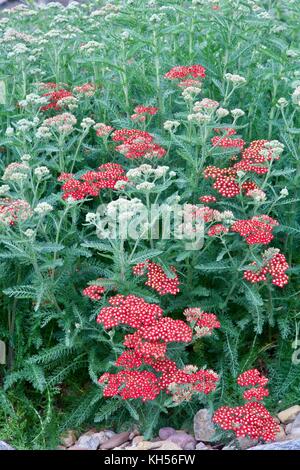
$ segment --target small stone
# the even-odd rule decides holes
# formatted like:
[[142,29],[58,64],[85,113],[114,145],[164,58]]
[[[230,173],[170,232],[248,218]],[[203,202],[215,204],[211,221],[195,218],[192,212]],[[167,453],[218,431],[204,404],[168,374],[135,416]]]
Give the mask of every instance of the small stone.
[[135,447],[130,448],[133,450],[150,450],[156,448],[157,448],[157,443],[149,442],[151,441],[142,441]]
[[91,450],[97,450],[99,446],[107,440],[108,440],[104,432],[94,433],[93,434],[89,432],[80,437],[77,442],[75,446],[81,447],[88,448]]
[[[130,447],[131,441],[127,441],[125,442],[118,447],[118,449],[123,450],[129,447]],[[115,451],[115,448],[114,449]]]
[[100,446],[100,449],[103,450],[107,450],[112,449],[119,446],[128,440],[130,433],[128,432],[121,432],[123,433],[116,434],[114,435]]
[[86,448],[79,446],[75,445],[71,447],[70,447],[67,449],[65,450],[72,451],[91,451],[91,449],[90,448]]
[[144,437],[139,435],[139,436],[134,437],[132,441],[132,446],[136,447],[136,445],[137,447],[139,443],[144,441]]
[[131,440],[135,439],[133,438],[139,435],[139,433],[137,429],[134,430],[130,433],[129,438]]
[[280,442],[276,442],[268,444],[255,446],[256,447],[251,447],[251,448],[247,450],[296,450],[300,451],[300,441],[298,438],[297,440],[293,440]]
[[194,442],[189,442],[182,448],[185,450],[195,450],[196,446],[195,440]]
[[61,440],[62,445],[67,448],[73,446],[76,442],[76,440],[77,438],[75,433],[74,430],[67,430],[66,433],[62,435]]
[[292,422],[300,412],[300,407],[298,404],[287,409],[282,411],[277,415],[281,422],[281,423],[286,424]]
[[285,431],[287,435],[291,433],[291,431],[293,423],[290,423],[285,426]]
[[[276,436],[275,440],[278,441],[282,441],[286,440],[287,437],[283,426],[281,424],[280,429],[280,430],[276,435]],[[299,428],[299,432],[300,434],[300,430]]]
[[196,414],[194,418],[194,432],[195,438],[197,441],[212,442],[215,435],[215,428],[212,422],[212,416],[209,410],[204,408],[204,409],[199,410]]
[[0,451],[3,451],[7,450],[7,451],[11,450],[15,450],[14,448],[4,441],[0,441]]
[[290,434],[293,436],[297,435],[298,437],[300,434],[300,414],[298,414],[295,419],[291,424],[290,430]]
[[58,445],[56,448],[56,450],[67,450],[67,448],[61,445]]
[[194,438],[185,432],[183,431],[179,431],[169,437],[169,441],[170,441],[176,444],[182,448],[183,449],[185,449],[185,446],[190,443],[195,444],[196,444],[196,442]]
[[168,440],[164,440],[166,441],[162,441],[162,445],[157,448],[159,450],[182,450],[182,448],[178,445]]
[[167,439],[172,435],[176,433],[176,430],[174,428],[170,427],[164,427],[159,430],[159,437],[161,440],[165,440]]
[[209,450],[209,449],[203,442],[199,442],[198,444],[197,442],[196,449],[197,450]]
[[109,438],[113,437],[116,433],[114,431],[110,430],[106,430],[104,431],[107,438]]
[[247,437],[243,437],[245,438],[237,438],[239,449],[244,450],[245,450],[256,445],[259,442],[256,440],[254,440]]

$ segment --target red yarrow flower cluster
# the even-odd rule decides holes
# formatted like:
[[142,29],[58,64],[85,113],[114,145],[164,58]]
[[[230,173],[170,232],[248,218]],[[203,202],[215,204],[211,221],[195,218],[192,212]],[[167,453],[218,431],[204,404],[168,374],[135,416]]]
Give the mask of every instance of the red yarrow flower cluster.
[[143,326],[150,326],[163,316],[163,310],[156,304],[149,304],[141,298],[133,295],[124,296],[119,294],[110,298],[109,301],[110,306],[102,308],[97,318],[97,322],[103,324],[105,329],[110,329],[119,325],[127,325],[133,328],[140,328]]
[[123,169],[121,165],[114,163],[106,163],[97,168],[99,169],[89,171],[83,174],[79,179],[75,179],[72,175],[64,173],[58,177],[58,181],[63,181],[65,177],[65,182],[62,187],[63,195],[63,199],[71,198],[75,200],[82,200],[89,196],[97,197],[102,189],[107,188],[114,189],[117,182],[120,181],[127,181],[125,170]]
[[111,126],[107,125],[103,123],[96,123],[94,126],[95,131],[96,129],[96,133],[97,137],[106,137],[115,129]]
[[73,90],[75,94],[84,95],[88,97],[95,95],[96,87],[93,83],[86,83],[84,84],[79,86],[75,86]]
[[102,295],[105,291],[105,287],[97,285],[90,285],[83,290],[83,295],[88,297],[92,300],[100,300],[102,297]]
[[141,371],[129,370],[121,371],[114,374],[107,373],[103,374],[99,380],[99,384],[105,384],[103,392],[103,397],[112,397],[118,395],[124,400],[141,398],[143,401],[154,400],[161,391],[157,380],[157,376],[153,373],[145,370]]
[[[262,174],[268,172],[269,166],[267,162],[279,158],[278,153],[269,146],[270,142],[266,140],[258,140],[250,143],[249,147],[243,150],[240,161],[227,168],[220,168],[213,166],[208,166],[204,171],[204,177],[214,179],[213,188],[219,192],[223,196],[229,198],[235,197],[243,191],[250,196],[249,192],[255,189],[259,189],[256,183],[250,180],[246,181],[240,186],[237,180],[238,172]],[[242,139],[234,139],[229,137],[237,133],[234,129],[227,128],[223,129],[214,129],[216,133],[226,132],[224,136],[215,136],[211,139],[213,146],[232,147],[242,148],[245,143]],[[230,159],[234,161],[238,158],[235,156]]]
[[182,79],[180,80],[191,78],[205,78],[206,74],[205,73],[205,69],[202,65],[196,64],[198,65],[184,66],[177,66],[173,67],[170,71],[165,74],[164,77],[171,80],[178,79]]
[[243,148],[246,142],[242,139],[235,138],[233,139],[228,137],[224,137],[214,136],[211,140],[213,146],[216,147],[223,147],[228,148],[232,147],[237,148]]
[[261,215],[259,216],[255,216],[248,220],[239,220],[235,222],[231,227],[231,231],[238,233],[242,236],[249,245],[258,244],[269,244],[274,237],[272,233],[274,226],[278,225],[277,221],[266,215]]
[[213,188],[219,192],[223,197],[230,198],[234,197],[241,193],[241,189],[239,185],[236,181],[237,171],[233,168],[219,168],[215,166],[207,166],[203,172],[205,179],[211,178],[215,180],[213,186]]
[[0,223],[8,226],[12,226],[19,222],[25,221],[32,216],[32,210],[28,202],[24,200],[20,199],[13,200],[9,198],[0,198]]
[[237,380],[237,384],[242,387],[253,387],[243,392],[243,398],[247,401],[256,400],[261,401],[269,395],[269,391],[265,387],[268,382],[268,378],[261,374],[259,370],[255,369],[251,369],[243,373],[239,376]]
[[263,404],[257,402],[264,399],[269,393],[265,387],[269,380],[256,369],[251,369],[240,375],[237,380],[238,385],[242,387],[252,387],[243,393],[243,398],[248,402],[241,406],[233,407],[223,406],[216,411],[213,417],[213,421],[223,429],[233,431],[237,437],[248,437],[252,439],[262,439],[267,442],[274,440],[280,429],[278,424],[270,414]]
[[113,132],[113,141],[120,141],[123,143],[116,147],[116,152],[117,151],[129,159],[133,159],[146,158],[150,159],[157,158],[161,158],[165,156],[166,150],[159,145],[154,143],[154,139],[152,135],[145,131],[134,129],[123,129]]
[[255,369],[251,369],[241,374],[240,374],[237,380],[237,384],[242,387],[254,386],[258,385],[264,387],[268,382],[268,381],[267,377],[263,376],[259,370]]
[[141,276],[146,274],[147,278],[145,285],[152,288],[157,291],[160,295],[164,295],[169,294],[175,295],[180,292],[179,287],[179,280],[178,276],[174,267],[170,267],[170,269],[174,274],[173,278],[168,277],[165,273],[163,269],[159,264],[146,260],[144,263],[140,263],[133,267],[133,274],[137,276]]
[[217,198],[215,196],[209,195],[204,195],[199,198],[200,202],[207,203],[213,203],[217,201]]
[[267,151],[267,156],[264,156],[261,152],[265,149],[265,144],[269,142],[266,140],[258,140],[250,143],[249,147],[244,150],[241,156],[241,161],[235,164],[234,167],[237,170],[248,172],[252,172],[258,174],[264,174],[268,172],[268,167],[266,166],[266,162],[272,159],[272,151],[270,150]]
[[146,118],[147,115],[152,116],[158,113],[158,109],[159,108],[155,107],[139,105],[134,108],[134,114],[131,115],[131,119],[135,121],[143,122],[147,119]]
[[214,329],[217,329],[221,327],[221,325],[216,315],[212,313],[208,313],[201,310],[203,309],[196,307],[191,307],[193,308],[188,308],[184,310],[183,314],[184,314],[188,322],[192,323],[194,329],[196,333],[196,337],[210,336],[213,333]]
[[280,429],[277,423],[262,403],[254,402],[249,402],[241,406],[233,407],[223,406],[216,411],[213,418],[213,422],[219,425],[223,430],[230,430],[234,432],[238,438],[248,437],[252,439],[262,439],[267,442],[275,440],[276,436]]
[[221,176],[217,177],[213,185],[213,188],[217,190],[221,195],[227,198],[231,198],[237,196],[241,191],[239,184],[235,182],[233,178],[232,177],[223,175],[224,176]]
[[[283,288],[288,282],[289,278],[286,272],[289,268],[289,264],[288,264],[284,255],[277,249],[271,249],[265,251],[262,256],[263,262],[261,267],[257,269],[244,271],[244,277],[248,282],[255,283],[267,281],[267,273],[271,276],[273,285]],[[256,262],[251,263],[254,267],[258,265]]]
[[[135,328],[136,331],[125,336],[124,345],[127,349],[120,355],[116,362],[117,368],[122,366],[123,370],[114,374],[106,373],[100,377],[99,383],[104,384],[104,389],[103,393],[105,397],[119,396],[124,399],[135,399],[139,398],[143,401],[155,399],[161,391],[171,394],[174,386],[179,387],[184,386],[189,388],[190,396],[194,393],[209,393],[215,389],[219,377],[213,371],[193,369],[178,369],[177,365],[166,356],[167,344],[173,342],[181,342],[188,343],[192,341],[193,333],[192,328],[182,320],[175,320],[169,317],[163,317],[162,309],[158,305],[146,303],[144,299],[131,295],[126,296],[117,295],[109,299],[110,306],[102,308],[97,318],[97,322],[102,324],[106,330],[119,325]],[[135,370],[141,367],[151,367],[154,372],[146,370]]]
[[43,94],[42,96],[47,97],[50,103],[41,107],[41,111],[46,111],[50,109],[57,111],[61,110],[61,108],[58,104],[58,103],[61,99],[73,96],[72,92],[68,91],[64,89],[60,89],[62,90],[58,90]]
[[211,237],[218,236],[223,234],[228,233],[229,229],[222,224],[216,224],[212,226],[208,229],[207,235]]
[[219,134],[222,133],[224,134],[221,136],[214,136],[211,140],[213,146],[216,147],[223,147],[228,148],[232,147],[237,148],[243,148],[246,142],[242,139],[234,138],[229,137],[236,134],[235,130],[231,128],[226,128],[224,129],[214,129],[215,132]]

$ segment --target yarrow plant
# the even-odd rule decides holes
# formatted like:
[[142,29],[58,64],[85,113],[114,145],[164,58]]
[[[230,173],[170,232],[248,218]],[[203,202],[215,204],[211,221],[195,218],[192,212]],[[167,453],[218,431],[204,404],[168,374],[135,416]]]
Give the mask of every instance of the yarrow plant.
[[71,2],[65,7],[57,3],[23,5],[3,12],[0,21],[1,80],[0,259],[1,306],[0,337],[8,354],[1,361],[0,422],[28,432],[27,447],[46,447],[53,427],[71,429],[94,422],[116,430],[126,430],[134,424],[149,437],[161,426],[183,427],[202,406],[214,412],[214,424],[236,436],[266,441],[275,439],[278,427],[272,416],[285,407],[298,404],[300,380],[293,353],[297,346],[299,326],[299,249],[298,195],[300,171],[299,158],[299,14],[294,2],[232,1],[132,0],[108,2],[94,0],[84,3]]

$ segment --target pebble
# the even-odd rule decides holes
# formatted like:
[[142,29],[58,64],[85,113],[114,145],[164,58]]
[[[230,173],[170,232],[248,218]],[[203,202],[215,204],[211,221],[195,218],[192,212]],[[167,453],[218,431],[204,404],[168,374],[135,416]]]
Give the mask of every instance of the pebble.
[[288,425],[287,426],[287,427],[290,426],[289,429],[289,438],[294,438],[292,439],[299,438],[300,436],[300,414],[298,414],[293,422]]
[[162,441],[162,443],[158,448],[157,446],[157,450],[182,450],[182,448],[178,445],[168,440]]
[[[169,441],[170,441],[176,444],[182,448],[188,450],[192,450],[195,448],[196,442],[194,438],[190,435],[183,431],[180,431],[173,434],[169,437]],[[187,446],[189,447],[186,449],[186,445]]]
[[11,450],[15,450],[14,448],[4,441],[0,441],[0,451],[2,451],[3,449],[3,451],[7,450],[7,451]]
[[116,433],[114,431],[110,430],[105,430],[105,435],[109,438],[113,437]]
[[282,411],[277,415],[282,424],[287,424],[293,421],[300,412],[300,406],[298,405],[296,405]]
[[134,437],[132,441],[132,446],[134,447],[138,446],[138,444],[144,441],[144,437],[139,435],[139,436]]
[[209,450],[209,448],[202,442],[200,442],[196,444],[196,450]]
[[76,440],[77,438],[74,430],[69,430],[64,434],[62,435],[61,440],[62,445],[67,448],[73,446],[76,442]]
[[145,441],[140,441],[137,446],[133,447],[129,447],[128,449],[133,450],[150,450],[158,447],[157,444],[157,442]]
[[87,448],[91,450],[97,450],[100,445],[101,444],[107,440],[107,439],[104,432],[101,433],[87,434],[82,435],[78,440],[76,443],[76,446],[81,447]]
[[[280,430],[276,435],[276,441],[282,441],[286,440],[287,437],[283,426],[281,424],[280,429]],[[300,430],[299,428],[299,432],[300,434]]]
[[293,440],[281,442],[276,442],[268,444],[260,445],[253,447],[247,450],[279,450],[277,451],[284,450],[300,450],[300,441],[299,439],[297,440]]
[[170,427],[164,427],[159,430],[159,437],[161,440],[165,440],[169,438],[172,435],[176,433],[176,430],[174,428]]
[[215,428],[212,422],[212,418],[210,410],[204,408],[204,409],[199,410],[196,414],[194,418],[194,432],[195,438],[197,441],[212,442],[215,435]]
[[133,438],[139,435],[139,431],[136,429],[134,430],[130,433],[129,438],[131,440],[135,439]]
[[113,449],[113,448],[121,446],[122,444],[128,440],[130,433],[128,432],[121,432],[123,433],[116,434],[110,438],[100,446],[101,451],[102,450],[106,450]]
[[85,448],[80,446],[75,445],[71,447],[70,447],[67,449],[65,450],[72,451],[89,451],[93,450],[89,448]]

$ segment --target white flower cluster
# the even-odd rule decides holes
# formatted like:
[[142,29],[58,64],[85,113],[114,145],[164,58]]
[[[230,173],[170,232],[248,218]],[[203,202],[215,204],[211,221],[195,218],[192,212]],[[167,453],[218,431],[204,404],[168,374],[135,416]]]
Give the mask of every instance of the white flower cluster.
[[287,102],[286,98],[282,97],[278,99],[277,104],[278,107],[283,108],[287,106],[288,104],[288,100]]
[[1,196],[6,194],[8,193],[10,189],[9,185],[8,185],[4,184],[6,185],[1,185],[0,188],[0,194]]
[[220,119],[229,115],[230,111],[225,108],[223,108],[221,107],[217,109],[216,112],[217,117]]
[[126,175],[129,181],[134,184],[137,190],[148,191],[154,188],[157,180],[161,178],[165,179],[167,175],[171,178],[177,175],[174,171],[169,171],[169,166],[158,166],[155,168],[148,164],[143,164],[138,167],[131,169],[126,173]]
[[40,120],[36,115],[31,122],[30,120],[23,118],[25,119],[21,119],[15,123],[14,124],[15,127],[17,132],[27,133],[30,130],[38,125],[40,121]]
[[120,6],[115,5],[111,3],[106,3],[104,6],[99,9],[93,11],[91,14],[92,17],[103,17],[106,19],[108,19],[114,17],[118,14],[120,10]]
[[68,97],[64,97],[57,101],[57,106],[61,107],[59,108],[64,108],[69,110],[73,110],[77,108],[78,106],[78,100],[76,97],[72,96],[66,96]]
[[22,163],[14,162],[13,162],[6,167],[4,173],[2,177],[3,181],[20,182],[21,182],[27,179],[30,168],[28,164],[23,162]]
[[11,52],[8,52],[7,57],[8,58],[12,58],[20,56],[25,54],[29,54],[30,50],[26,45],[22,43],[15,44],[12,48]]
[[247,191],[246,195],[249,197],[251,197],[254,201],[258,203],[263,202],[266,200],[266,194],[263,190],[259,189],[255,189]]
[[197,86],[189,86],[185,88],[184,89],[182,93],[183,98],[187,101],[193,101],[197,95],[201,92],[201,86],[200,81],[198,85],[197,83]]
[[231,115],[233,116],[234,120],[238,120],[237,119],[244,116],[245,114],[246,113],[242,110],[238,108],[231,110]]
[[4,32],[1,41],[7,43],[15,41],[21,41],[26,42],[30,44],[36,42],[36,39],[31,35],[21,32],[18,31],[13,28],[7,28]]
[[280,193],[280,197],[283,198],[287,197],[289,195],[289,191],[288,191],[287,187],[285,187],[281,189]]
[[100,43],[96,41],[90,41],[80,46],[80,49],[79,47],[80,52],[85,53],[88,55],[91,55],[96,52],[104,49],[105,47],[104,43]]
[[45,166],[39,166],[34,169],[34,174],[38,177],[36,178],[41,179],[46,176],[50,173],[49,169]]
[[36,133],[36,138],[42,139],[51,138],[52,134],[51,130],[58,132],[60,134],[68,135],[74,130],[74,126],[77,122],[76,118],[72,113],[66,112],[55,116],[51,118],[46,119],[39,128]]
[[224,76],[224,77],[227,81],[232,83],[235,87],[242,85],[246,83],[246,79],[244,77],[237,74],[226,73]]
[[163,125],[164,129],[170,132],[170,133],[174,133],[176,132],[178,127],[180,126],[180,122],[176,120],[167,120],[169,121],[165,121]]
[[43,216],[52,211],[53,210],[53,206],[50,204],[46,202],[42,202],[38,204],[37,205],[34,210],[35,213],[41,216]]
[[22,107],[35,106],[40,106],[44,105],[49,102],[48,101],[47,97],[40,96],[34,93],[32,93],[25,96],[27,97],[23,100],[19,101],[19,105]]
[[120,197],[120,198],[107,204],[106,211],[106,215],[110,218],[114,220],[118,217],[120,221],[125,221],[130,220],[139,213],[144,210],[144,205],[140,199],[134,198],[130,200]]
[[95,125],[95,121],[92,119],[88,117],[87,117],[83,119],[80,125],[83,129],[89,129],[91,127]]
[[263,150],[262,149],[260,153],[264,156],[268,158],[271,151],[272,158],[277,159],[279,159],[280,155],[283,153],[284,149],[284,144],[283,144],[277,140],[271,140],[273,141],[265,142]]
[[119,196],[119,199],[111,202],[104,207],[101,207],[101,210],[96,213],[88,213],[86,216],[86,221],[88,225],[94,225],[96,228],[97,236],[104,239],[109,238],[111,239],[117,236],[126,237],[128,228],[131,222],[138,219],[139,224],[141,224],[142,231],[147,230],[148,221],[146,208],[140,199],[136,198],[130,200]]

